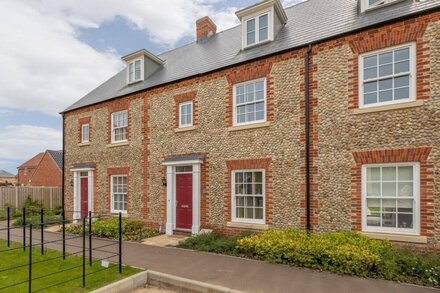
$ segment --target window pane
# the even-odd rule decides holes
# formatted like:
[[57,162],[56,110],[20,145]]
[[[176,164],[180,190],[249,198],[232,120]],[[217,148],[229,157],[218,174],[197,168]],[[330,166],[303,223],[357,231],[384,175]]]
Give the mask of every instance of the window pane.
[[379,65],[381,65],[388,64],[393,62],[393,54],[392,52],[388,52],[379,55]]
[[255,219],[263,219],[263,208],[255,208]]
[[397,63],[394,66],[394,73],[397,74],[403,72],[409,72],[409,61],[405,61]]
[[411,214],[400,214],[399,212],[398,217],[398,228],[403,228],[412,229],[413,227],[413,215]]
[[380,77],[385,76],[392,75],[393,73],[393,66],[391,65],[382,65],[384,66],[379,66],[379,75]]
[[393,79],[391,78],[389,79],[387,79],[379,81],[379,90],[383,90],[392,89],[393,85]]
[[370,226],[380,226],[380,200],[378,199],[367,199],[367,225]]
[[379,92],[379,102],[383,102],[392,101],[393,97],[392,94],[393,96],[393,91],[391,90],[386,90],[388,91],[383,91]]
[[399,182],[398,184],[398,188],[399,196],[413,196],[413,183],[411,182]]
[[374,56],[366,57],[364,59],[364,67],[366,68],[370,67],[374,67],[377,66],[377,57],[375,54]]
[[364,94],[364,104],[369,104],[376,103],[377,101],[377,93],[370,93],[368,94]]
[[400,88],[395,90],[394,93],[394,99],[397,100],[404,99],[408,99],[409,97],[409,87],[404,87],[406,88]]
[[377,68],[375,67],[372,68],[364,69],[364,80],[370,79],[372,78],[376,78],[377,76]]
[[247,36],[247,44],[250,45],[254,44],[255,42],[255,32],[251,32],[250,34],[248,31]]
[[141,77],[141,61],[139,60],[137,61],[135,61],[135,80],[139,80]]
[[396,227],[396,214],[394,213],[383,213],[382,216],[382,223],[383,227]]
[[404,87],[408,87],[409,85],[409,76],[403,76],[394,79],[394,86],[395,88]]
[[385,181],[396,181],[396,167],[383,167],[382,170],[382,180]]
[[258,207],[263,207],[263,197],[257,197],[255,198],[256,200],[255,206]]
[[399,181],[403,180],[408,181],[412,181],[413,179],[413,167],[411,166],[399,166],[398,169],[398,177]]
[[371,168],[367,168],[367,180],[370,181],[379,181],[380,179],[380,168],[378,167],[369,167]]
[[396,196],[396,183],[394,182],[385,182],[383,183],[382,184],[382,195],[385,196]]
[[252,19],[247,21],[247,44],[250,45],[255,43],[255,19]]
[[380,183],[367,183],[367,196],[380,196]]
[[372,92],[376,92],[377,90],[377,82],[376,81],[374,82],[365,83],[364,86],[364,92],[367,93]]
[[398,200],[398,212],[401,213],[413,213],[413,201],[412,199],[410,200]]
[[404,60],[408,60],[409,58],[409,48],[404,48],[406,49],[396,50],[395,53],[394,58],[395,62],[401,61]]
[[259,39],[260,43],[262,41],[264,41],[268,39],[268,28],[263,28],[265,29],[260,29],[259,32]]
[[396,212],[396,200],[394,199],[386,199],[382,200],[382,212]]
[[246,217],[244,215],[244,209],[243,207],[239,207],[237,208],[236,209],[236,217],[238,218],[242,218]]

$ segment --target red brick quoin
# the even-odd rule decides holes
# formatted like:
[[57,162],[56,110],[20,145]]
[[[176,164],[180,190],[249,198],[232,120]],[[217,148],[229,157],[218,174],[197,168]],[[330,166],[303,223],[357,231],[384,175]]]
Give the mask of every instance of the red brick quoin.
[[192,112],[193,110],[193,126],[198,125],[198,103],[196,98],[197,92],[198,91],[192,91],[181,94],[175,95],[174,97],[174,101],[175,101],[173,110],[174,126],[175,128],[179,128],[179,107],[180,103],[182,103],[192,101],[193,103]]
[[231,197],[232,171],[236,170],[259,169],[265,169],[265,210],[266,224],[270,225],[272,222],[272,205],[273,207],[272,198],[272,172],[270,166],[271,162],[271,158],[262,158],[260,159],[249,159],[228,161],[226,162],[227,168],[225,175],[225,208],[224,212],[225,216],[225,221],[228,222],[232,220],[231,211]]
[[353,230],[360,231],[361,229],[362,214],[361,210],[362,204],[362,195],[361,168],[363,164],[399,163],[402,162],[420,162],[420,231],[422,236],[433,236],[434,230],[434,165],[428,162],[428,157],[431,151],[432,147],[422,147],[420,148],[414,148],[370,151],[360,152],[354,152],[353,155],[356,165],[351,170],[351,218]]
[[117,167],[113,168],[107,168],[107,175],[108,189],[107,187],[108,192],[104,193],[106,194],[107,212],[110,213],[111,211],[111,176],[116,175],[126,175],[127,177],[127,189],[128,187],[127,194],[127,214],[130,214],[131,206],[131,198],[130,193],[131,195],[130,174],[130,167]]

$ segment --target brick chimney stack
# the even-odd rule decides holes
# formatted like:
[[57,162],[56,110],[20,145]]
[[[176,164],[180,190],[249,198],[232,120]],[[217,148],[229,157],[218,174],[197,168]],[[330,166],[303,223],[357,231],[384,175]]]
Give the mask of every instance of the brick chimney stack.
[[204,17],[196,21],[196,31],[197,41],[201,41],[208,38],[216,33],[217,27],[213,21],[207,16]]

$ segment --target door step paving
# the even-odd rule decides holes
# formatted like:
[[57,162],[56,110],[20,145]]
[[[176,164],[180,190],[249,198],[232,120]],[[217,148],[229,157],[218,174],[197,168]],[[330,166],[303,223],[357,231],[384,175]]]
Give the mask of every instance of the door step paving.
[[148,238],[143,241],[142,240],[142,244],[154,246],[163,247],[177,246],[178,243],[188,238],[188,236],[182,235],[167,235],[164,234],[160,235]]

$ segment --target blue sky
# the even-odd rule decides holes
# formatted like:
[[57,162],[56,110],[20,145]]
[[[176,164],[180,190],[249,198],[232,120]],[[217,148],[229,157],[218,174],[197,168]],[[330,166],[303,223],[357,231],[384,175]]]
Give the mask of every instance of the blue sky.
[[[0,3],[0,18],[2,22],[0,29],[0,64],[4,65],[0,69],[0,168],[16,174],[16,167],[34,155],[47,149],[61,149],[61,117],[58,113],[123,68],[123,64],[119,57],[143,48],[157,54],[194,41],[195,20],[206,15],[210,16],[216,23],[220,31],[239,24],[234,12],[238,9],[254,4],[257,0],[199,0],[195,1],[179,0],[145,0],[145,5],[139,7],[139,1],[133,0],[120,1],[116,0],[101,1],[93,0],[79,3],[72,0],[37,0],[33,1],[19,0],[5,0]],[[302,0],[285,0],[283,6],[289,6]]]

